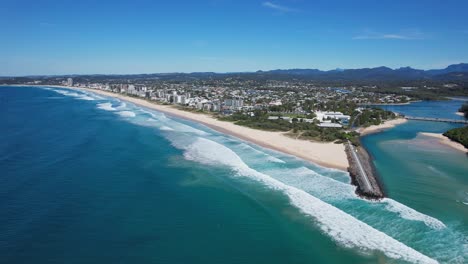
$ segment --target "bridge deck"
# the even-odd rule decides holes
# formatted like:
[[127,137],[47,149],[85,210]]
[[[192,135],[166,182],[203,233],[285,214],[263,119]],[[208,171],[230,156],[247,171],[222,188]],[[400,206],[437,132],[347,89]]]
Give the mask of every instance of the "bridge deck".
[[468,124],[468,120],[456,119],[437,118],[420,117],[406,116],[405,116],[406,119],[411,120],[428,121],[439,122],[456,123]]

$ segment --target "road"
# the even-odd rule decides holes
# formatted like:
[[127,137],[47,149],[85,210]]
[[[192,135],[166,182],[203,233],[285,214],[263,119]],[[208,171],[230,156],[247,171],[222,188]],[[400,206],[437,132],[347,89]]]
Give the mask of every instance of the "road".
[[[356,153],[356,150],[352,144],[348,140],[348,144],[350,148],[350,151],[355,162],[358,165],[359,169],[359,170],[366,186],[365,186],[367,190],[362,190],[365,191],[372,192],[373,190],[373,189],[369,180],[367,174],[364,169],[359,158]],[[361,187],[363,187],[362,185]]]

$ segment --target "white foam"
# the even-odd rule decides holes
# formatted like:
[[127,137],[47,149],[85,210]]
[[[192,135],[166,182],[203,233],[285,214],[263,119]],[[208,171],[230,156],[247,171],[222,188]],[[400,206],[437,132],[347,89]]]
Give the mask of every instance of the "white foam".
[[87,95],[74,92],[64,91],[66,90],[51,89],[54,91],[63,95],[73,97],[80,100],[86,100],[90,101],[95,100],[94,98]]
[[[310,192],[322,199],[337,199],[341,200],[346,199],[361,199],[355,195],[355,186],[327,177],[305,167],[299,167],[301,168],[283,170],[276,169],[265,172],[266,174],[271,175],[289,185],[299,187],[303,190]],[[433,229],[438,230],[446,228],[444,223],[437,219],[419,212],[409,207],[389,198],[385,198],[379,202],[385,204],[385,209],[398,214],[401,218],[413,221],[418,221],[422,222],[427,226]]]
[[70,96],[75,97],[79,96],[79,94],[74,92],[64,91],[66,90],[60,90],[54,89],[52,90],[58,93],[66,96]]
[[[115,108],[116,112],[115,113],[123,117],[135,117],[137,114],[134,112],[140,112],[145,113],[150,115],[151,117],[141,120],[131,120],[132,123],[143,126],[154,126],[157,121],[158,123],[157,127],[162,130],[169,131],[174,131],[178,132],[189,133],[197,135],[211,135],[206,132],[192,127],[176,121],[172,119],[168,118],[162,113],[149,111],[139,107],[129,107],[127,104],[123,103],[125,105],[121,105]],[[122,111],[118,111],[120,107],[127,109],[131,109],[133,111],[126,110]]]
[[380,231],[355,218],[341,210],[323,201],[300,189],[285,184],[267,175],[254,170],[249,167],[242,161],[238,155],[228,148],[213,141],[202,138],[197,138],[195,142],[186,146],[184,155],[186,159],[196,161],[203,164],[222,165],[228,166],[235,170],[240,176],[246,176],[263,183],[273,189],[281,191],[288,196],[292,204],[298,208],[305,214],[315,219],[321,230],[337,242],[346,247],[358,248],[367,252],[374,251],[381,251],[388,257],[416,263],[436,263],[438,262],[411,248]]
[[162,130],[168,130],[186,133],[189,133],[197,135],[201,135],[205,136],[210,134],[206,132],[192,127],[176,121],[168,118],[164,115],[155,114],[150,112],[144,111],[142,111],[149,114],[154,118],[150,118],[152,122],[156,121],[158,122],[166,128]]
[[398,214],[403,218],[408,220],[419,221],[423,222],[429,227],[438,230],[446,228],[445,224],[439,220],[430,216],[423,214],[413,209],[394,200],[387,198],[385,198],[380,201],[387,204],[386,209],[390,211],[394,212]]
[[171,131],[175,130],[171,128],[166,126],[163,126],[159,128],[160,130],[167,131]]
[[[256,149],[249,145],[245,143],[241,143],[239,146],[244,149],[251,151],[252,151],[261,155],[267,156],[266,157],[267,161],[275,163],[284,163],[286,162],[280,159],[270,155],[266,153]],[[234,142],[236,142],[235,140]]]
[[134,117],[137,115],[134,112],[130,111],[122,111],[118,112],[115,112],[118,114],[123,117]]
[[93,93],[89,93],[88,95],[89,95],[96,99],[100,100],[104,100],[106,98],[97,95]]
[[284,163],[286,162],[273,156],[269,156],[268,155],[267,160],[274,163]]
[[270,175],[286,184],[294,186],[311,193],[316,196],[322,199],[329,199],[340,200],[349,199],[347,200],[356,199],[360,199],[355,193],[356,187],[350,184],[339,181],[329,177],[324,176],[306,167],[300,167],[298,168],[274,169],[266,171],[266,174]]
[[108,103],[102,103],[97,105],[99,109],[105,110],[108,111],[114,111],[117,109],[113,107],[112,108],[112,103],[106,102]]
[[83,95],[76,97],[77,99],[82,100],[92,101],[95,100],[95,99],[89,96]]
[[166,121],[166,124],[170,125],[174,130],[180,132],[191,133],[199,135],[208,135],[210,134],[206,132],[178,122],[174,120],[168,118],[169,122]]
[[[163,114],[163,113],[155,111],[150,111],[144,108],[136,107],[135,108],[139,111],[145,113],[158,120],[164,120],[168,118]],[[125,104],[124,102],[123,104]],[[126,105],[125,106],[126,108]]]

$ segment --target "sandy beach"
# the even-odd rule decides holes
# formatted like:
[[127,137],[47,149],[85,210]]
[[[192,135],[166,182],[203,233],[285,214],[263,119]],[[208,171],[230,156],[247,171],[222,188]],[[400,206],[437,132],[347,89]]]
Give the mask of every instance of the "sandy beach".
[[243,140],[274,150],[289,154],[317,164],[323,166],[346,171],[348,167],[348,161],[343,144],[326,143],[307,141],[288,137],[282,132],[275,132],[263,131],[237,125],[231,122],[223,121],[218,120],[208,115],[180,110],[171,105],[162,105],[139,98],[129,97],[125,95],[99,90],[86,88],[68,87],[56,86],[62,88],[83,90],[123,100],[177,117],[201,123],[217,131],[234,136]]
[[378,125],[374,125],[364,128],[360,128],[358,131],[362,136],[365,135],[373,133],[377,133],[387,129],[395,127],[397,125],[403,124],[404,123],[408,121],[404,118],[398,118],[392,120],[386,121],[382,124]]
[[467,152],[468,150],[461,144],[457,142],[451,140],[447,137],[446,137],[442,134],[435,133],[421,132],[418,134],[421,135],[436,138],[440,140],[438,141],[444,145],[449,146],[455,149],[459,150],[463,152]]

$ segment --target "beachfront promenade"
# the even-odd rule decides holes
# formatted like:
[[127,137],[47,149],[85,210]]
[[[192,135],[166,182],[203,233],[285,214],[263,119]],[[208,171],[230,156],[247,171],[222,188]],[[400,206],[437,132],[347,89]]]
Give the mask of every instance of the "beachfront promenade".
[[424,117],[405,116],[406,119],[409,120],[428,121],[438,122],[457,123],[468,124],[468,120],[456,119],[435,118]]

